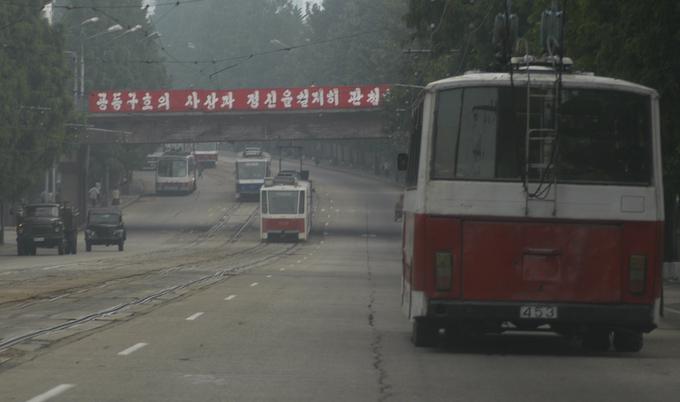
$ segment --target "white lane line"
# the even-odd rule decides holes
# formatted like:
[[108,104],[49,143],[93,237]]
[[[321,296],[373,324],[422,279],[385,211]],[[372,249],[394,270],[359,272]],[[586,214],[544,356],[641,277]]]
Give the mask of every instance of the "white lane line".
[[284,268],[280,268],[280,271],[283,272],[287,269]]
[[44,267],[43,270],[50,270],[57,269],[65,267],[65,265],[56,265],[52,266]]
[[229,296],[224,299],[225,301],[229,301],[234,299],[236,296],[237,295],[233,294]]
[[672,308],[668,307],[664,307],[664,311],[668,311],[675,314],[680,314],[680,310],[679,310]]
[[138,343],[118,353],[118,355],[123,356],[127,356],[148,345],[147,343]]
[[195,320],[204,314],[204,312],[198,312],[186,318],[187,321],[191,321]]
[[271,275],[267,275],[266,278],[270,278],[273,276]]
[[75,387],[75,384],[61,384],[57,386],[44,393],[34,397],[26,402],[43,402],[48,400],[59,395],[72,388]]
[[297,260],[297,262],[295,263],[299,264],[303,261],[301,260]]
[[250,284],[250,287],[254,287],[259,285],[259,284],[258,282],[254,282]]

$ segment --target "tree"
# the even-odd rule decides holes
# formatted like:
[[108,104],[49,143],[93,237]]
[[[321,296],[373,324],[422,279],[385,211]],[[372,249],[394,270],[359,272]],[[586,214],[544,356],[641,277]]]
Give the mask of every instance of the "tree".
[[302,11],[289,0],[207,0],[202,2],[187,4],[176,7],[156,10],[153,20],[157,25],[168,56],[167,67],[172,76],[174,86],[178,88],[216,88],[293,86],[301,83],[300,60],[295,52],[284,50],[289,47],[305,43],[306,30],[303,21]]
[[[84,7],[82,1],[60,0],[56,4],[56,8],[61,11],[57,19],[65,33],[66,46],[72,51],[79,53],[84,49],[85,81],[85,92],[86,99],[90,91],[116,89],[158,89],[171,85],[164,65],[165,59],[161,44],[157,40],[154,26],[147,16],[147,10],[143,8],[141,0],[97,0]],[[116,144],[93,146],[89,181],[102,178],[108,166],[113,178],[122,178],[128,171],[141,166],[145,156],[153,147],[147,146],[141,147]],[[108,27],[120,25],[120,31],[107,32]],[[97,22],[82,23],[95,17],[99,18]]]
[[41,10],[44,2],[40,0],[28,0],[24,2],[9,3],[0,7],[0,202],[14,201],[22,197],[43,174],[43,170],[54,162],[63,149],[68,139],[65,133],[65,124],[72,112],[72,101],[65,86],[69,76],[64,47],[62,31],[49,25],[41,16]]

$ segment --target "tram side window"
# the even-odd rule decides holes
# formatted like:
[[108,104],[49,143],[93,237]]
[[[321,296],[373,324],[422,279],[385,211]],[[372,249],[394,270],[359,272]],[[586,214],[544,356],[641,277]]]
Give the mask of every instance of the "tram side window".
[[422,101],[413,116],[409,148],[409,157],[406,175],[406,187],[414,187],[417,185],[421,143],[422,133],[423,107]]
[[300,193],[299,200],[298,213],[300,214],[304,214],[305,212],[305,192],[301,191]]
[[261,194],[261,212],[265,214],[269,213],[268,212],[268,193],[267,191],[263,191]]

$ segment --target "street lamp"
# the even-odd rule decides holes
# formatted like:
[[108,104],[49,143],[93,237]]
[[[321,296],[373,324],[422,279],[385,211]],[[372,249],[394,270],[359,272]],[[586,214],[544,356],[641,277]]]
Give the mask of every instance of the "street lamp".
[[81,75],[80,80],[80,94],[81,110],[83,109],[85,96],[85,70],[84,47],[85,40],[89,40],[107,33],[110,33],[122,30],[123,28],[120,24],[116,24],[109,27],[104,31],[98,33],[88,37],[84,37],[83,32],[83,26],[89,23],[100,21],[98,17],[93,17],[89,19],[84,21],[80,25],[80,71]]
[[[130,28],[114,38],[114,40],[115,40],[129,33],[135,32],[136,31],[142,29],[142,26],[138,24],[131,28]],[[121,28],[122,30],[122,27]]]

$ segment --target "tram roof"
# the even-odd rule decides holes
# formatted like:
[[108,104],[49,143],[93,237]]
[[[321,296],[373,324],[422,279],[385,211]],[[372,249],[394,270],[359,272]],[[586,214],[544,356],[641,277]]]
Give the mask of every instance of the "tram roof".
[[[591,73],[565,72],[562,76],[563,85],[568,88],[572,87],[600,89],[622,90],[647,95],[658,96],[657,91],[651,88],[624,80],[608,77],[597,76]],[[469,72],[462,75],[450,77],[433,82],[427,85],[426,90],[433,91],[451,88],[475,86],[511,86],[510,74],[506,72],[501,73]],[[556,75],[553,70],[531,67],[530,78],[532,82],[548,84],[555,81]],[[527,71],[521,69],[512,73],[515,86],[525,85],[527,81]]]

